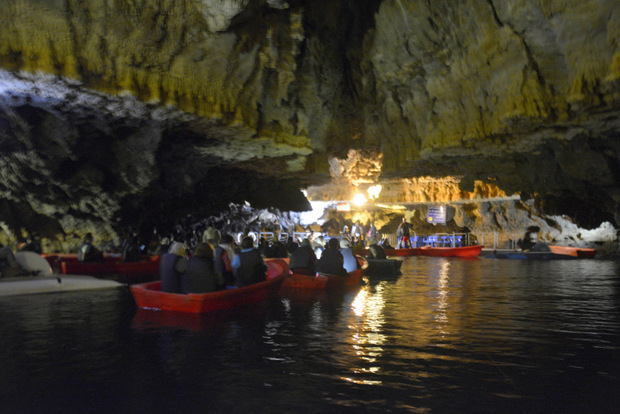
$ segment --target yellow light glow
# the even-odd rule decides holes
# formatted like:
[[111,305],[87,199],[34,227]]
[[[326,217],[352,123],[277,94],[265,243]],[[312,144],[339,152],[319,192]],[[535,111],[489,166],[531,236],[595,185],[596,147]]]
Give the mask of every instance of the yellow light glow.
[[362,194],[361,193],[357,193],[354,197],[352,202],[356,205],[363,205],[367,201],[366,197]]
[[378,184],[377,185],[371,186],[367,189],[368,193],[370,199],[373,200],[377,199],[382,189],[382,186]]

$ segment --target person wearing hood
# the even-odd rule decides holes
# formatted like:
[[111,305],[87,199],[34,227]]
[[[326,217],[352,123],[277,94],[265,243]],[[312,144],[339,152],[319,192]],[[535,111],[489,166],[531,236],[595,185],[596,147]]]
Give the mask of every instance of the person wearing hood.
[[161,256],[160,261],[161,292],[177,293],[181,293],[181,277],[187,270],[188,266],[188,262],[184,245],[179,242],[172,243],[168,252]]
[[191,293],[206,293],[215,291],[223,287],[224,281],[221,275],[216,271],[213,258],[214,253],[210,243],[202,242],[197,245],[187,263],[187,269],[185,273],[181,274],[181,292],[186,294]]
[[346,238],[342,238],[339,243],[340,247],[340,251],[343,257],[343,266],[347,272],[351,272],[358,269],[358,263],[356,258],[353,252],[350,241]]
[[344,260],[339,248],[339,241],[335,238],[331,238],[317,263],[317,272],[324,274],[335,275],[348,275],[347,270],[343,266]]

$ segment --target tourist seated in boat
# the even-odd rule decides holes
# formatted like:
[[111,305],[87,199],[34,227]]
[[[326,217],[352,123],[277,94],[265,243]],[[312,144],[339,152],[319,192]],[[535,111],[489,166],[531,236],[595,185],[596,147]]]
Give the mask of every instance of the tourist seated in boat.
[[79,262],[104,262],[103,253],[93,245],[93,237],[92,233],[87,233],[84,237],[82,242],[78,249],[77,258]]
[[210,244],[206,242],[201,242],[195,248],[192,255],[188,260],[186,273],[181,273],[181,292],[186,294],[191,293],[207,293],[222,289],[224,286],[224,281],[223,276],[216,271],[214,264],[214,251]]
[[223,234],[219,245],[214,248],[214,264],[217,271],[222,275],[226,286],[232,286],[235,284],[234,271],[232,264],[235,256],[234,247],[234,238],[229,234]]
[[254,242],[251,236],[244,236],[241,242],[241,250],[239,254],[235,256],[232,264],[235,276],[235,283],[237,287],[242,287],[261,282],[266,280],[266,273],[267,267],[258,249],[254,248]]
[[21,275],[21,269],[15,258],[13,250],[11,248],[0,243],[0,277],[13,277]]
[[296,251],[299,247],[299,243],[296,241],[295,241],[293,237],[289,237],[287,240],[286,244],[286,248],[288,253],[289,258],[295,250]]
[[203,233],[202,237],[202,241],[211,244],[212,246],[216,246],[219,244],[221,237],[221,233],[216,229],[212,226],[209,226]]
[[300,247],[291,254],[289,265],[290,270],[295,273],[307,275],[314,275],[316,272],[316,267],[317,259],[312,247],[309,239],[306,238],[302,240]]
[[342,238],[339,243],[340,247],[340,251],[343,257],[343,266],[347,272],[351,272],[357,270],[359,267],[359,265],[351,247],[351,243],[347,238]]
[[122,258],[124,262],[138,262],[141,260],[142,252],[140,247],[139,236],[137,231],[130,228],[128,238],[123,242],[122,247]]
[[167,237],[163,237],[159,243],[159,245],[155,251],[154,250],[154,255],[159,256],[161,256],[165,254],[169,251],[171,243],[170,244],[170,239]]
[[35,233],[32,234],[32,235],[28,237],[25,243],[19,247],[18,251],[29,251],[34,252],[38,254],[42,254],[43,251],[42,248],[41,242],[39,236]]
[[272,241],[269,245],[262,253],[264,257],[269,258],[288,258],[288,252],[286,246],[283,242],[278,239],[275,234]]
[[320,235],[314,239],[313,245],[313,249],[316,256],[319,260],[325,248],[325,240],[324,236]]
[[347,270],[343,267],[344,261],[342,253],[340,251],[338,239],[332,237],[327,244],[327,246],[320,257],[317,262],[317,273],[329,275],[347,275]]
[[370,244],[368,250],[368,256],[366,256],[370,259],[386,259],[387,257],[385,251],[382,246],[381,246],[377,243],[376,238],[371,238],[369,242]]
[[177,293],[181,293],[181,276],[187,271],[188,265],[188,260],[186,256],[185,246],[179,242],[175,242],[171,244],[168,254],[166,253],[160,257],[160,268],[161,292]]
[[550,249],[547,244],[538,241],[538,231],[540,230],[538,226],[530,226],[525,233],[523,239],[521,239],[517,242],[517,246],[521,248],[524,251],[550,252]]

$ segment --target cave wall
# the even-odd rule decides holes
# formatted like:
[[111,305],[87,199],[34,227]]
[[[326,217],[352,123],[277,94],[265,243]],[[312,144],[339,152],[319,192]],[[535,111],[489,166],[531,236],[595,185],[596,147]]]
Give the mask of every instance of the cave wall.
[[[619,147],[620,4],[613,0],[410,1],[392,0],[289,1],[279,0],[88,0],[7,0],[0,3],[0,176],[0,190],[8,212],[27,206],[29,217],[45,216],[63,228],[97,226],[109,232],[141,217],[165,222],[194,212],[201,216],[249,198],[260,207],[307,208],[299,189],[330,181],[329,157],[347,158],[350,148],[382,155],[381,171],[371,177],[393,187],[394,198],[416,192],[421,177],[459,177],[458,193],[475,193],[480,185],[490,183],[501,192],[535,198],[540,208],[570,215],[595,226],[602,220],[620,222]],[[410,184],[392,184],[401,178]]]

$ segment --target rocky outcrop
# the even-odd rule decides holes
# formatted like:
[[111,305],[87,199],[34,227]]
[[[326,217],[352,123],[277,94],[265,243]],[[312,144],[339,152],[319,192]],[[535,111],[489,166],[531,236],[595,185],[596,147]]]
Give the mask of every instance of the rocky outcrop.
[[10,0],[0,3],[0,174],[3,211],[24,211],[19,220],[8,214],[1,218],[11,229],[33,229],[43,219],[49,232],[92,225],[110,233],[130,222],[168,223],[190,216],[205,216],[226,208],[230,202],[301,210],[309,206],[299,190],[330,181],[330,159],[348,160],[349,149],[356,149],[367,158],[347,170],[347,180],[365,186],[383,183],[383,196],[398,202],[422,196],[417,185],[435,178],[434,198],[442,192],[465,197],[487,191],[534,200],[546,213],[566,213],[585,226],[597,226],[603,220],[620,223],[619,71],[620,5],[615,0],[556,1],[413,1],[390,0],[334,1],[236,0],[92,1]]

